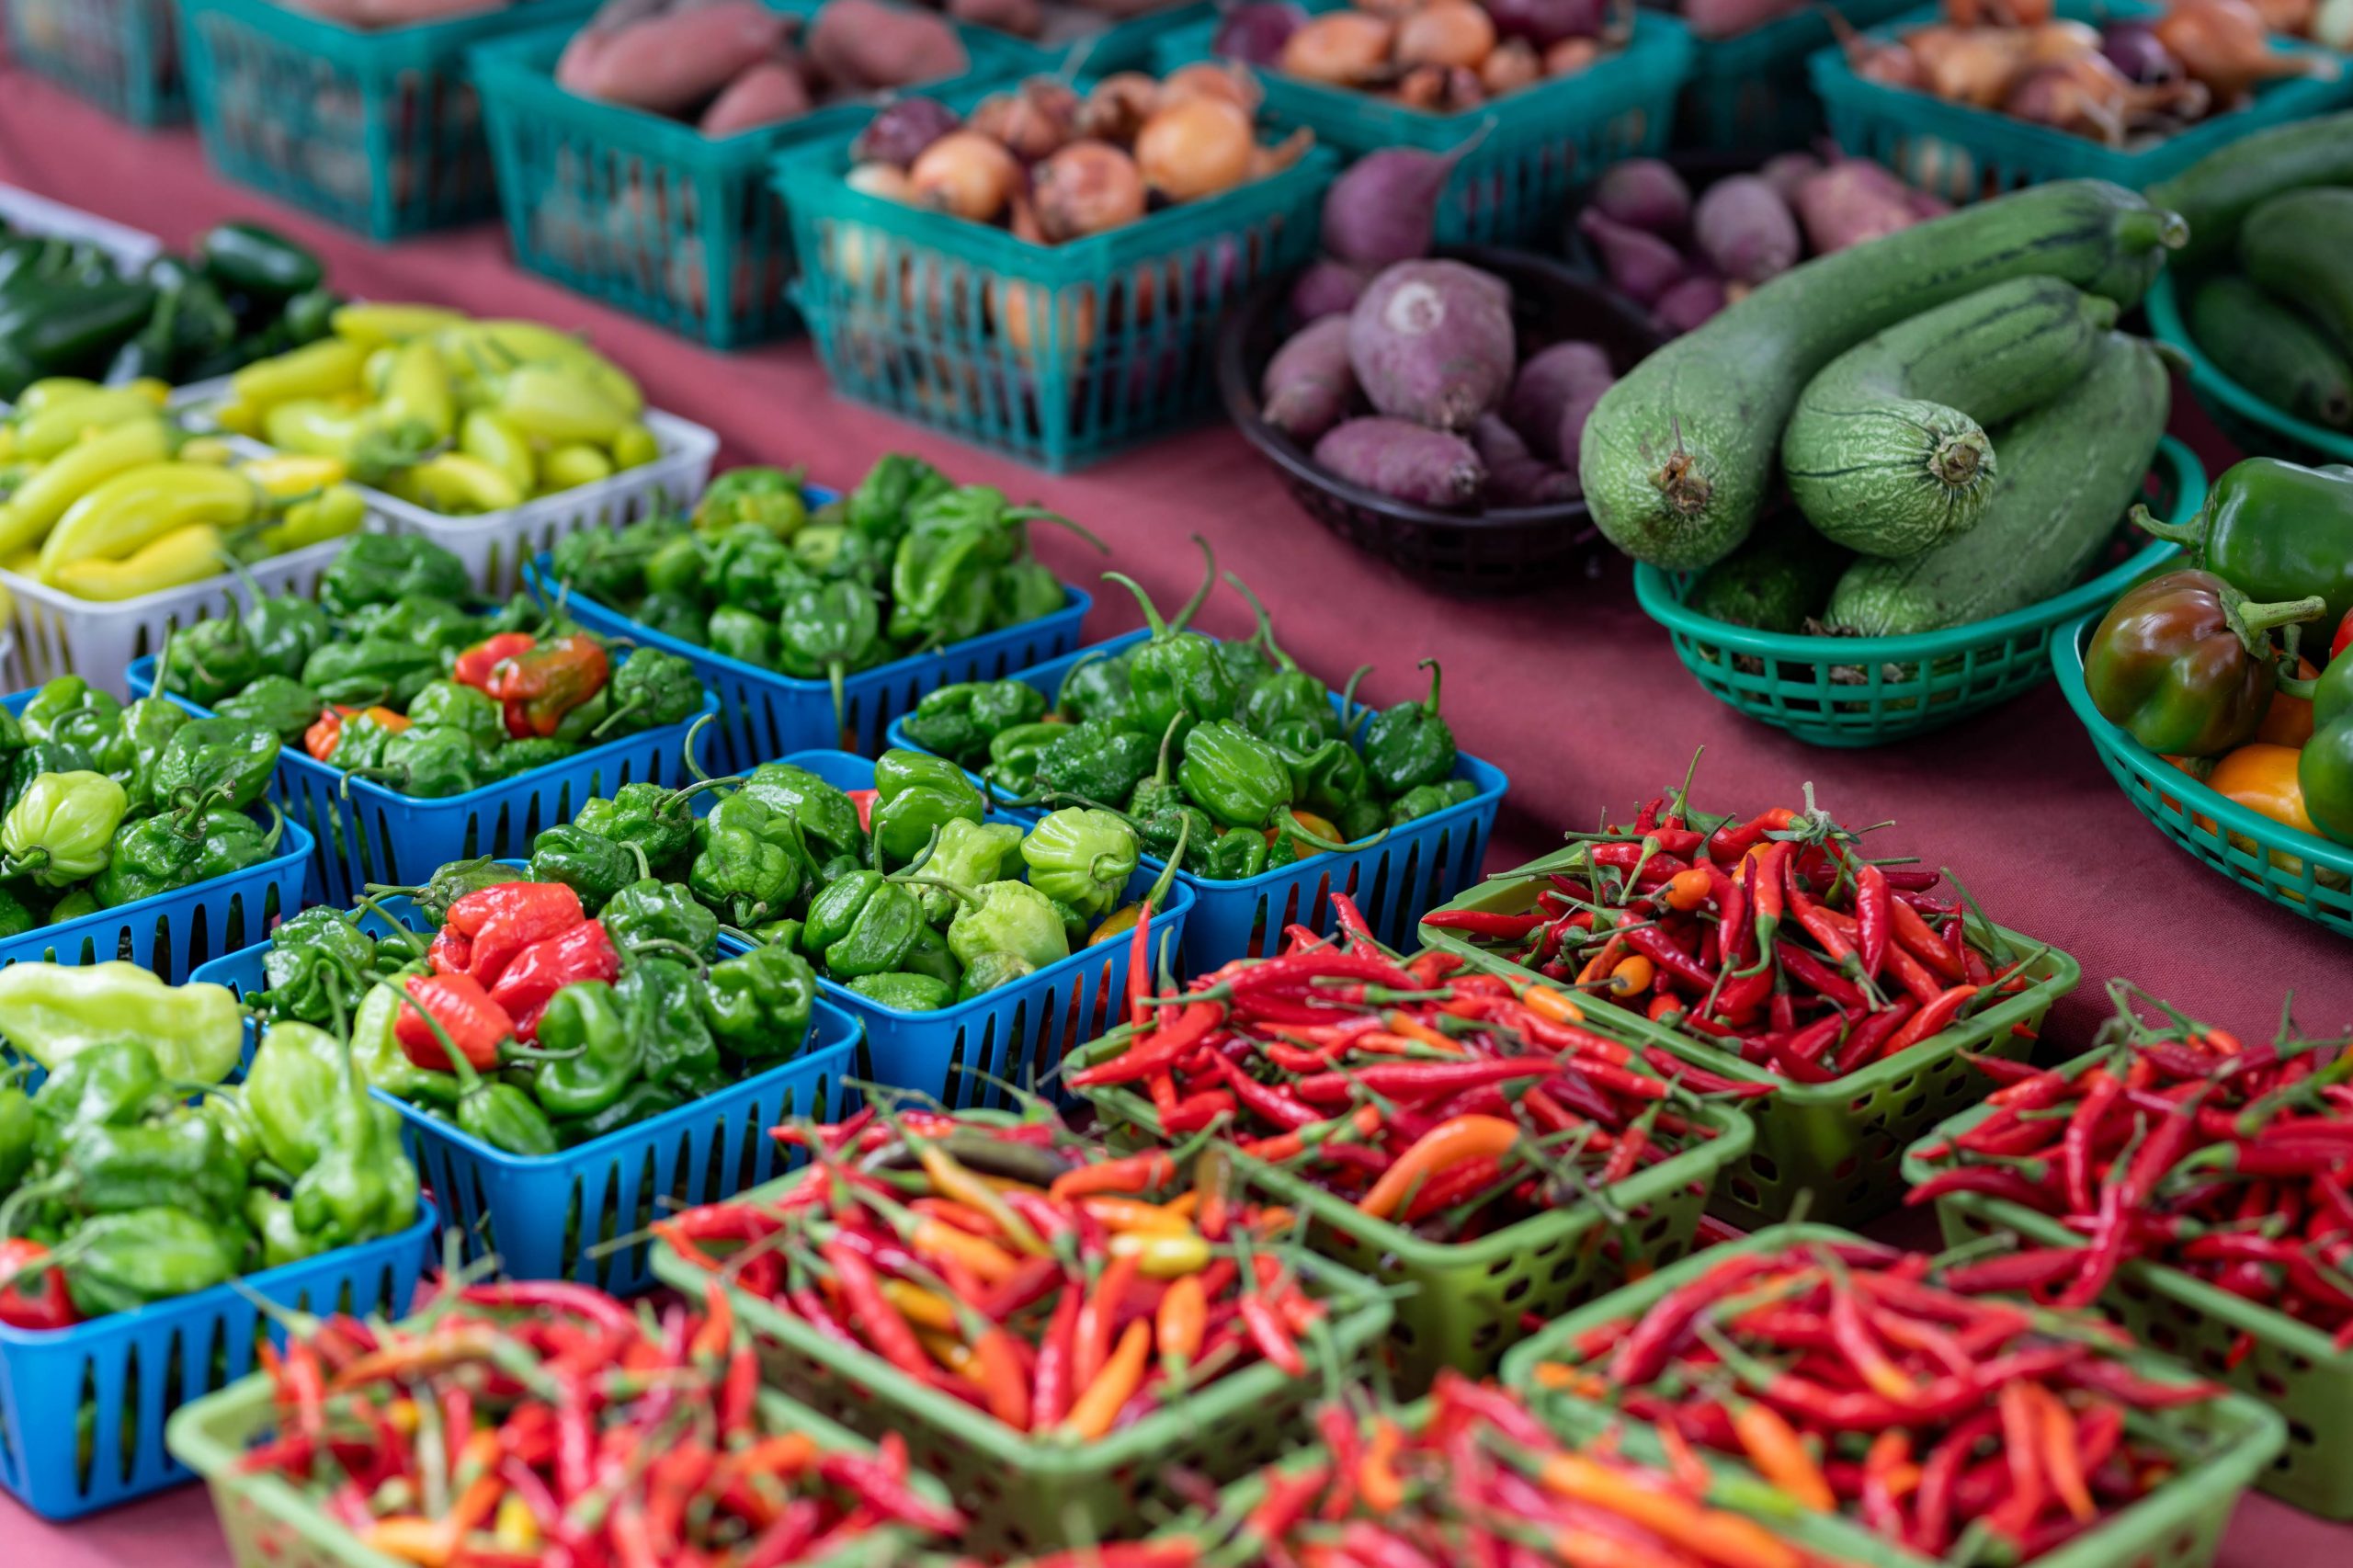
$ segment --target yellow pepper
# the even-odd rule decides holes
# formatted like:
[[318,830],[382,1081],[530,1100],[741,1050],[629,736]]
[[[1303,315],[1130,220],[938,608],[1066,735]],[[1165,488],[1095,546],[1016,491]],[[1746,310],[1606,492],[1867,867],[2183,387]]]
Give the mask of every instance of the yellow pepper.
[[1207,1267],[1211,1257],[1211,1245],[1199,1233],[1170,1233],[1126,1231],[1110,1236],[1110,1254],[1115,1257],[1135,1256],[1141,1274],[1150,1278],[1170,1278],[1195,1273]]
[[403,471],[390,483],[395,495],[443,515],[464,515],[501,510],[519,505],[526,497],[503,472],[476,458],[459,452],[445,452]]
[[392,369],[399,358],[399,350],[395,346],[388,345],[370,350],[363,362],[362,385],[370,395],[381,395],[389,381]]
[[613,463],[599,448],[583,443],[572,443],[557,447],[548,453],[542,465],[543,488],[551,493],[593,483],[608,477],[615,472]]
[[456,407],[450,379],[441,355],[429,340],[418,339],[403,345],[385,381],[378,412],[385,426],[413,422],[429,431],[435,440],[447,440],[456,428]]
[[324,400],[305,398],[281,402],[269,408],[262,426],[267,442],[284,452],[346,460],[369,423],[365,413],[338,411]]
[[224,572],[223,537],[219,528],[204,522],[174,528],[123,560],[85,559],[65,563],[48,579],[57,589],[86,600],[115,602],[210,579]]
[[2206,782],[2214,791],[2258,814],[2311,835],[2318,833],[2306,809],[2298,778],[2300,752],[2296,747],[2256,742],[2234,749],[2219,759]]
[[631,412],[612,400],[597,384],[569,369],[529,363],[507,372],[497,381],[496,411],[527,436],[556,444],[587,442],[601,445],[610,442],[631,417]]
[[241,472],[272,500],[284,501],[301,497],[341,483],[347,476],[347,465],[335,457],[310,455],[278,455],[248,460],[241,465]]
[[226,467],[236,460],[237,452],[219,437],[193,437],[183,442],[174,455],[180,461]]
[[882,1296],[915,1326],[952,1333],[958,1329],[958,1320],[952,1303],[934,1291],[903,1279],[890,1278],[881,1281],[880,1287]]
[[17,428],[11,424],[0,424],[0,464],[13,463],[17,456]]
[[349,485],[333,484],[314,497],[295,502],[279,520],[260,531],[257,541],[263,551],[273,556],[357,532],[366,517],[367,506],[364,497]]
[[529,1505],[519,1494],[510,1494],[500,1501],[494,1517],[492,1533],[494,1543],[501,1552],[528,1557],[537,1555],[541,1543],[541,1536],[537,1519]]
[[232,376],[231,392],[236,401],[264,408],[293,399],[326,397],[358,387],[366,353],[358,344],[331,336],[243,368]]
[[538,485],[537,463],[528,439],[503,418],[486,409],[474,409],[465,415],[460,427],[459,449],[502,472],[521,494],[530,494]]
[[171,434],[162,420],[151,418],[113,426],[74,448],[47,465],[17,489],[6,505],[0,506],[0,555],[40,543],[50,528],[84,494],[117,474],[165,459],[171,450]]
[[642,411],[642,393],[633,380],[611,361],[595,351],[578,338],[542,323],[508,319],[465,323],[438,334],[437,341],[454,367],[466,367],[464,373],[499,372],[528,363],[540,363],[574,372],[622,409],[623,416],[632,418]]
[[460,312],[433,305],[396,303],[355,303],[340,306],[332,313],[331,325],[335,336],[369,349],[405,341],[465,324],[469,319]]
[[233,397],[216,405],[210,411],[212,421],[224,432],[257,439],[263,433],[263,411],[256,406]]
[[198,464],[162,461],[119,473],[87,493],[66,512],[42,546],[38,570],[44,581],[55,581],[55,573],[66,563],[96,558],[119,561],[153,541],[195,523],[233,528],[251,519],[257,506],[257,493],[252,483],[236,472]]
[[48,377],[30,382],[17,398],[13,412],[15,420],[20,422],[39,414],[54,403],[100,391],[100,384],[88,379],[74,377]]
[[650,463],[660,455],[660,446],[652,430],[641,422],[633,421],[621,428],[609,444],[610,456],[617,470],[626,470]]
[[40,413],[17,423],[17,456],[45,461],[59,456],[83,439],[87,433],[136,420],[153,420],[158,413],[153,403],[142,394],[126,387],[55,398]]
[[37,568],[39,552],[37,548],[28,548],[0,559],[0,568],[22,575],[32,575]]

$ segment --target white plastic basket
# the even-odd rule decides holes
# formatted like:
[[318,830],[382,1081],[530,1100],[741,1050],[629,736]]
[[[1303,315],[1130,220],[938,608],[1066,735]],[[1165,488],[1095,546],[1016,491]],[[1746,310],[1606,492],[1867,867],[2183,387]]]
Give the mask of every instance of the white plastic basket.
[[0,218],[20,231],[91,243],[110,254],[120,269],[135,273],[163,251],[162,242],[155,236],[13,186],[0,185]]

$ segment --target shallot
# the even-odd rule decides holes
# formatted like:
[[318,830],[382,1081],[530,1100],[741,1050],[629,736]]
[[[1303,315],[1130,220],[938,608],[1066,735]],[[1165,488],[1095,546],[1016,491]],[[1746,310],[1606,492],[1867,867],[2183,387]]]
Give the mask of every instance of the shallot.
[[1182,202],[1213,195],[1244,183],[1250,175],[1256,142],[1249,113],[1230,101],[1211,97],[1199,97],[1165,106],[1146,121],[1135,140],[1135,160],[1147,186],[1170,200]]
[[961,129],[937,140],[919,155],[910,172],[912,187],[919,201],[968,221],[989,222],[997,218],[1020,183],[1022,169],[1013,154],[996,140],[976,131]]
[[1061,243],[1130,223],[1143,216],[1146,190],[1135,162],[1120,150],[1100,142],[1078,141],[1061,148],[1038,165],[1032,175],[1034,213],[1040,233],[1048,243]]
[[1278,68],[1286,74],[1336,85],[1356,85],[1369,81],[1387,68],[1395,29],[1391,21],[1358,11],[1336,11],[1315,17],[1289,38],[1278,61]]

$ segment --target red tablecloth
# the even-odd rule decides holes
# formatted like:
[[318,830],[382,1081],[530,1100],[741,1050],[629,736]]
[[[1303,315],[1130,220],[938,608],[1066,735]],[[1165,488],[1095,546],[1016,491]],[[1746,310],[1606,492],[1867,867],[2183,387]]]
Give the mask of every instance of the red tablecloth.
[[[1109,542],[1118,563],[1173,606],[1199,581],[1198,532],[1271,603],[1284,645],[1308,667],[1331,676],[1375,661],[1368,695],[1384,704],[1422,688],[1413,663],[1427,653],[1445,664],[1445,708],[1464,747],[1504,767],[1513,780],[1489,863],[1500,869],[1553,846],[1563,825],[1587,825],[1680,778],[1695,747],[1706,746],[1697,798],[1725,810],[1792,801],[1810,779],[1822,804],[1849,823],[1896,822],[1872,843],[1956,869],[1995,917],[2078,955],[2087,983],[2052,1017],[2053,1038],[2084,1044],[2104,1009],[2100,983],[2122,975],[2220,1025],[2268,1036],[2288,990],[2312,1032],[2353,1030],[2353,951],[2339,938],[2225,882],[2175,848],[2118,793],[2053,687],[1920,742],[1870,752],[1818,751],[1735,717],[1695,687],[1631,597],[1622,567],[1521,600],[1468,605],[1437,597],[1351,550],[1299,512],[1239,437],[1219,426],[1175,437],[1074,477],[1052,479],[835,398],[805,344],[720,358],[513,268],[495,223],[380,250],[211,176],[191,133],[140,136],[17,68],[0,74],[0,178],[153,232],[175,246],[222,218],[256,216],[317,246],[338,290],[376,299],[429,301],[483,313],[531,316],[585,331],[643,381],[650,402],[721,430],[727,461],[807,462],[815,480],[846,486],[886,449],[921,452],[961,479],[988,482],[1078,517]],[[0,1497],[0,1561],[61,1568],[166,1562],[193,1568],[226,1561],[200,1491],[182,1491],[63,1531],[48,1529]],[[2331,1528],[2259,1498],[2243,1508],[2223,1554],[2231,1568],[2314,1568],[2353,1551],[2353,1530]],[[1102,563],[1058,530],[1040,529],[1039,547],[1066,576],[1085,583]],[[1247,632],[1245,607],[1222,589],[1201,618],[1208,631]],[[1097,637],[1141,624],[1116,587],[1088,623]],[[2211,461],[2228,452],[2192,408],[2175,424]]]

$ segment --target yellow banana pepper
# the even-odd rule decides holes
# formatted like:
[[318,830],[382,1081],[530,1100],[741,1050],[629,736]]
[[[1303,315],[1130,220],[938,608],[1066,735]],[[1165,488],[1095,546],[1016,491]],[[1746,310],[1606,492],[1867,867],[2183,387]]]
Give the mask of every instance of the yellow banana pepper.
[[0,559],[0,568],[25,576],[32,575],[37,566],[39,551],[37,548],[28,548]]
[[363,362],[362,385],[370,396],[381,396],[390,378],[392,369],[399,358],[400,350],[396,346],[387,345],[370,350]]
[[553,444],[586,442],[603,445],[612,440],[631,417],[631,412],[611,400],[595,383],[569,369],[529,363],[506,373],[497,383],[495,410],[524,435]]
[[236,401],[266,409],[289,400],[327,397],[359,386],[366,352],[357,344],[331,336],[240,369],[231,379],[231,393]]
[[555,448],[548,453],[542,465],[544,490],[553,492],[592,483],[608,477],[615,472],[614,465],[602,449],[585,443],[572,443]]
[[16,400],[13,411],[14,420],[20,422],[38,415],[53,403],[102,390],[99,383],[79,377],[50,377],[37,380],[27,386]]
[[209,410],[212,419],[222,431],[252,438],[259,438],[263,433],[262,411],[255,405],[231,397]]
[[287,453],[347,460],[354,445],[368,426],[367,415],[358,412],[340,412],[321,399],[295,399],[270,407],[262,426],[268,443]]
[[467,323],[439,335],[438,345],[453,365],[465,365],[476,372],[499,372],[528,363],[540,363],[576,372],[623,410],[624,417],[634,417],[643,409],[642,392],[626,372],[575,336],[539,322],[506,319]]
[[16,426],[11,424],[0,424],[0,464],[13,464],[18,456]]
[[158,415],[154,404],[142,394],[126,387],[54,398],[40,413],[18,422],[17,432],[18,456],[45,461],[63,454],[92,430],[108,428],[134,420],[153,420]]
[[241,472],[270,499],[283,501],[301,497],[337,483],[347,478],[347,465],[339,459],[324,456],[283,454],[249,460],[241,465]]
[[410,340],[465,324],[469,319],[460,312],[429,305],[401,303],[352,303],[336,308],[330,320],[335,336],[370,349]]
[[237,452],[223,440],[216,437],[192,437],[182,443],[174,455],[180,461],[226,467],[236,460]]
[[52,581],[64,564],[94,558],[121,560],[163,537],[195,523],[234,528],[254,517],[258,498],[255,485],[237,472],[198,464],[162,461],[116,475],[87,493],[67,511],[42,546],[37,571],[44,581]]
[[123,560],[83,559],[65,563],[48,580],[60,590],[84,599],[114,603],[211,578],[225,571],[222,530],[208,523],[192,523],[165,532]]
[[501,510],[519,505],[526,496],[503,472],[478,459],[461,452],[445,452],[402,471],[390,483],[394,494],[414,504],[445,515],[467,515]]
[[661,454],[658,440],[643,423],[632,421],[619,431],[609,444],[610,456],[616,470],[628,470],[649,463]]
[[386,380],[378,411],[386,426],[413,421],[430,431],[435,440],[447,440],[456,427],[456,409],[450,380],[440,353],[428,339],[404,343]]
[[0,509],[0,556],[40,542],[54,523],[84,494],[117,474],[165,460],[171,451],[171,433],[162,420],[152,418],[113,426],[77,445],[31,476]]
[[278,521],[261,530],[256,542],[265,552],[273,556],[357,532],[366,517],[367,503],[358,491],[346,484],[333,484],[313,497],[295,502]]
[[521,494],[530,494],[538,485],[537,462],[528,439],[509,423],[486,409],[469,410],[460,424],[459,444],[461,450],[504,473]]

